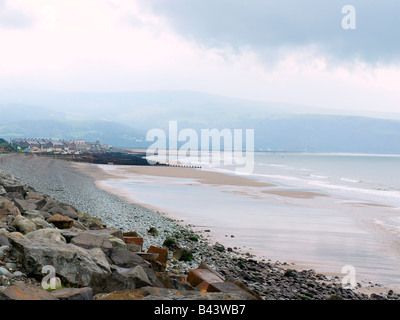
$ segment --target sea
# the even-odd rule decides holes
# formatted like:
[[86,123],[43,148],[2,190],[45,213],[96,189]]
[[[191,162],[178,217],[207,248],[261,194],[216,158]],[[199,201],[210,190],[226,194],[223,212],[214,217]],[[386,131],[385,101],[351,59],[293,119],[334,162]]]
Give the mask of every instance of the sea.
[[[255,255],[259,259],[285,262],[325,273],[344,274],[350,267],[354,269],[358,281],[400,288],[400,155],[330,154],[271,152],[255,152],[251,171],[240,176],[272,184],[271,187],[208,184],[185,178],[136,175],[127,176],[125,180],[112,180],[104,182],[111,188],[124,189],[133,201],[150,206],[186,224],[228,247]],[[223,161],[211,163],[187,157],[179,163],[188,166],[201,166],[200,170],[236,175],[240,161],[228,164]],[[104,166],[104,170],[112,170],[112,166]],[[280,195],[281,190],[288,191]]]

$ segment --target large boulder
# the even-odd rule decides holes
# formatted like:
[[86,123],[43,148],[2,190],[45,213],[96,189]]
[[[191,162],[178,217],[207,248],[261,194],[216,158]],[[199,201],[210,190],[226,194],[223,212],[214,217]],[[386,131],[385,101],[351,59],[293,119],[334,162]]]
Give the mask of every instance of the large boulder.
[[78,215],[74,208],[70,206],[53,199],[47,199],[45,204],[42,206],[38,206],[37,210],[38,209],[42,211],[50,213],[51,215],[55,215],[57,214],[68,217],[72,219],[77,220],[78,219]]
[[15,229],[23,234],[26,234],[30,232],[35,231],[38,229],[40,229],[34,222],[23,216],[19,215],[15,217],[11,224],[11,226],[15,228]]
[[61,232],[66,239],[68,243],[72,240],[72,239],[80,234],[90,234],[94,235],[111,236],[121,239],[122,239],[122,231],[121,231],[117,229],[102,229],[100,230],[88,230],[84,231],[78,230],[79,231],[65,230],[61,230]]
[[72,228],[74,220],[66,216],[60,215],[61,214],[56,214],[50,218],[49,221],[51,223],[56,227],[60,229],[68,229]]
[[45,219],[39,218],[34,218],[30,220],[34,223],[35,223],[37,230],[42,229],[50,228],[54,228],[55,227],[44,220]]
[[40,206],[46,205],[45,204],[45,199],[43,195],[37,192],[33,191],[30,191],[26,193],[25,198],[27,200],[34,200],[38,201],[36,203],[40,204]]
[[18,198],[14,199],[13,200],[16,206],[22,213],[29,210],[36,210],[37,208],[36,203],[35,205],[36,200],[33,200],[17,199]]
[[37,241],[42,241],[43,239],[48,240],[59,242],[66,243],[65,239],[61,234],[59,230],[54,228],[53,229],[49,228],[45,228],[47,229],[40,229],[29,233],[25,235],[26,238],[30,240]]
[[57,300],[57,298],[52,295],[48,292],[42,289],[31,284],[27,284],[23,282],[19,281],[14,284],[14,285],[7,287],[4,291],[0,292],[0,299],[9,300]]
[[[27,210],[22,213],[23,216],[29,219],[38,218],[46,219],[47,218],[45,214],[42,212],[38,210]],[[48,218],[50,218],[49,216]]]
[[99,278],[106,277],[112,272],[105,255],[101,249],[97,248],[86,250],[74,245],[42,238],[38,239],[30,239],[18,233],[10,233],[8,238],[12,252],[19,260],[24,267],[28,274],[43,277],[42,267],[49,265],[54,267],[57,275],[64,282],[79,286],[89,286],[91,282]]
[[112,249],[111,253],[109,256],[113,264],[123,268],[131,268],[139,265],[145,267],[151,267],[150,263],[145,260],[138,255],[126,249],[124,249],[116,247]]
[[92,300],[93,296],[93,292],[92,288],[88,287],[84,287],[86,288],[67,288],[53,291],[50,293],[51,295],[59,300]]
[[81,233],[76,236],[72,239],[70,243],[75,245],[86,249],[97,248],[101,248],[106,254],[110,253],[113,247],[111,242],[105,237],[104,236],[85,233]]
[[0,229],[3,229],[9,232],[14,232],[16,231],[15,228],[12,227],[7,224],[3,223],[5,222],[0,221]]
[[113,247],[118,247],[123,249],[127,249],[127,246],[125,242],[119,238],[116,237],[110,234],[103,234],[102,237],[106,237],[111,243]]
[[102,230],[100,229],[106,228],[106,226],[100,218],[91,216],[89,213],[84,213],[80,212],[79,219],[79,221],[91,230]]
[[136,266],[132,268],[115,268],[110,276],[99,278],[92,282],[91,286],[93,289],[94,294],[101,293],[107,293],[115,291],[133,289],[139,288],[152,285],[152,282],[149,278],[144,268],[140,266]]
[[19,210],[14,204],[13,202],[5,198],[0,197],[0,222],[10,223],[13,219],[15,217],[20,215],[21,214]]
[[4,177],[0,177],[0,186],[1,186],[5,189],[7,193],[15,193],[23,197],[26,195],[26,187],[23,185],[16,179],[12,176],[8,175]]
[[0,247],[3,246],[7,246],[9,245],[8,236],[9,233],[4,229],[0,229]]

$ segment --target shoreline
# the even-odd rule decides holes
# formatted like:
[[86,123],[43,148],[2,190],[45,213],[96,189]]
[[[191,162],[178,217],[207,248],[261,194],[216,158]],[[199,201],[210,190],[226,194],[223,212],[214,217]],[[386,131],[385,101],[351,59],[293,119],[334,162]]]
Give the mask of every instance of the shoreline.
[[[132,172],[138,175],[145,175],[157,177],[186,178],[189,176],[189,179],[200,177],[202,173],[213,174],[216,172],[195,169],[177,168],[161,168],[166,170],[161,171],[159,167],[151,168],[129,168],[109,167],[102,165],[97,165],[98,169],[102,171],[103,175],[98,173],[93,175],[96,179],[96,185],[100,188],[104,190],[120,196],[130,202],[137,203],[147,208],[176,221],[183,227],[190,227],[205,237],[204,230],[208,226],[194,225],[191,224],[187,225],[181,223],[185,220],[180,220],[175,213],[165,212],[164,208],[139,201],[122,188],[107,185],[107,181],[122,181],[130,178],[123,177],[119,170]],[[280,259],[272,262],[273,263],[283,264],[287,268],[291,268],[299,271],[311,269],[329,276],[332,279],[337,278],[341,278],[345,275],[337,272],[329,271],[329,264],[319,262],[311,263],[304,261],[293,259]],[[362,284],[362,287],[354,290],[355,292],[364,293],[381,293],[390,290],[400,290],[399,286],[382,285],[367,277],[358,277],[357,282]],[[283,197],[306,199],[312,199],[315,197],[327,197],[327,195],[316,192],[305,191],[279,190],[263,190],[262,192],[268,194],[274,194]],[[265,184],[256,180],[249,183],[249,179],[242,177],[236,177],[235,181],[231,180],[233,185],[244,186],[254,186],[258,185],[269,188],[276,186],[273,184]],[[260,261],[272,261],[252,248],[245,247],[236,249],[240,254],[245,255],[250,253],[251,258]],[[207,179],[203,177],[200,179],[200,183],[216,185],[221,184],[220,176],[227,176],[226,174],[217,172],[212,183],[206,183]],[[218,235],[212,231],[207,233],[208,241],[224,243],[222,235]],[[353,205],[382,206],[360,202]],[[187,171],[197,171],[202,172],[194,174],[187,174]],[[185,174],[181,170],[186,170]],[[174,174],[179,171],[178,175]],[[241,184],[242,180],[245,183]],[[83,168],[80,163],[81,169]]]
[[[205,243],[196,243],[196,250],[200,250],[195,258],[209,259],[214,267],[227,274],[231,273],[242,279],[253,289],[265,288],[270,293],[262,295],[267,299],[276,299],[280,297],[291,297],[295,291],[306,292],[307,288],[302,288],[300,284],[296,282],[292,285],[288,285],[294,280],[284,275],[286,269],[296,269],[297,266],[286,263],[277,262],[256,262],[250,257],[230,254],[226,252],[219,252],[214,250],[209,240],[204,238]],[[46,162],[41,159],[27,158],[23,155],[16,155],[14,159],[12,154],[10,159],[6,159],[6,166],[9,172],[14,171],[16,176],[36,184],[35,188],[41,191],[48,191],[64,201],[66,197],[74,201],[73,205],[80,208],[79,203],[86,195],[81,192],[94,187],[98,189],[94,181],[95,167],[86,166],[91,169],[85,175],[69,162],[50,159]],[[300,277],[298,281],[314,283],[314,285],[319,287],[322,280],[321,294],[333,293],[342,295],[348,299],[366,299],[369,295],[389,290],[389,287],[362,288],[354,290],[354,293],[346,289],[342,289],[338,283],[339,279],[328,278],[311,270],[303,270],[296,275]],[[137,204],[124,200],[125,204],[133,208],[138,209],[136,219],[125,219],[119,224],[114,225],[114,221],[104,220],[106,224],[119,228],[124,227],[125,230],[130,231],[131,227],[142,220],[148,210],[150,219],[160,219],[158,222],[167,230],[160,230],[162,243],[162,237],[175,231],[168,230],[169,226],[164,224],[166,222],[184,229],[191,227],[180,225],[178,220],[168,218],[160,211],[149,210]],[[58,172],[60,176],[53,182],[42,175],[47,172]],[[253,269],[260,273],[256,282],[247,277]],[[56,192],[53,184],[60,186],[60,181],[65,184],[63,192]],[[64,174],[69,179],[76,180],[70,187],[70,182],[63,181]],[[367,296],[359,297],[355,295],[370,289]],[[107,197],[103,189],[100,195],[114,200],[109,191]],[[145,228],[157,221],[146,221]],[[161,241],[152,236],[149,241]],[[184,269],[191,268],[194,264],[187,264]],[[65,194],[68,190],[75,192]],[[79,186],[80,190],[73,190]],[[105,213],[101,218],[107,217]],[[31,172],[34,166],[35,172]],[[39,173],[36,177],[34,173]]]

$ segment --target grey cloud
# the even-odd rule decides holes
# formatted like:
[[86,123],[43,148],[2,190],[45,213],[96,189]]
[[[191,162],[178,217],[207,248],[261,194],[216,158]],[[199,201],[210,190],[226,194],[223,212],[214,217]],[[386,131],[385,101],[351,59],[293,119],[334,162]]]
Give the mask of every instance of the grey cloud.
[[27,28],[33,25],[34,19],[30,16],[23,12],[11,9],[7,7],[5,0],[0,0],[0,28],[7,29],[22,29]]
[[[156,14],[166,17],[174,29],[183,36],[193,39],[211,47],[221,47],[228,45],[236,49],[244,47],[249,47],[261,53],[276,52],[280,50],[303,47],[311,45],[334,60],[349,61],[357,58],[371,63],[386,62],[390,63],[400,61],[400,43],[399,39],[400,21],[398,17],[400,13],[400,1],[396,0],[279,0],[174,0],[145,0],[142,5]],[[357,30],[344,30],[340,24],[344,16],[341,11],[343,6],[350,4],[356,8]]]

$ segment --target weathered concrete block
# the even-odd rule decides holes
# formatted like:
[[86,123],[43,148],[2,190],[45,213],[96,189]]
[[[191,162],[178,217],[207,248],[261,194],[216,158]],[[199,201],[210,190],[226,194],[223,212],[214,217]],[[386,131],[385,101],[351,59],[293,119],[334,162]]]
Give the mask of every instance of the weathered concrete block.
[[132,243],[133,243],[140,246],[142,251],[143,247],[143,238],[141,237],[137,237],[127,236],[123,238],[125,243],[127,244]]
[[160,263],[163,268],[159,271],[164,271],[166,267],[168,256],[168,250],[166,249],[153,246],[150,246],[147,252],[150,253],[157,253],[158,255],[156,261]]

